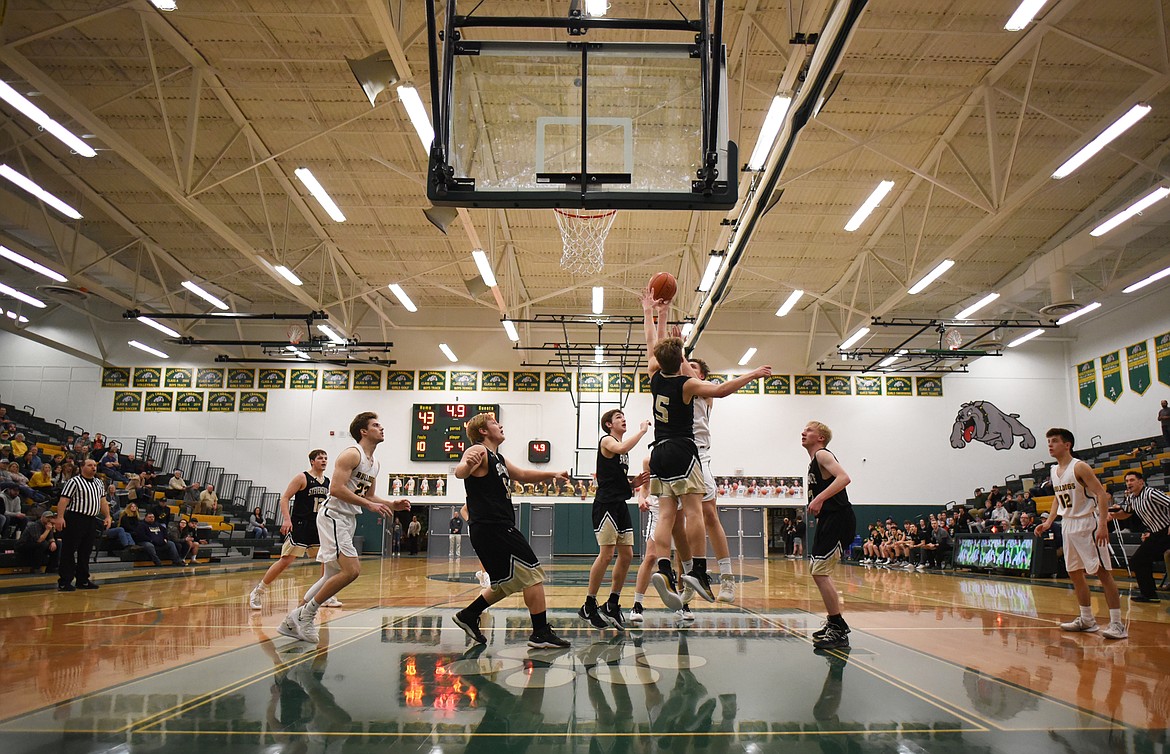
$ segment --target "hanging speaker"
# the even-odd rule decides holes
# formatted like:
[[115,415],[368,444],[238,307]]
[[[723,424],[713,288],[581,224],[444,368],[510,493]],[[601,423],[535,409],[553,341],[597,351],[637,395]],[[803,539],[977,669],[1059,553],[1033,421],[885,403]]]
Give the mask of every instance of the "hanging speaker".
[[428,208],[424,209],[424,214],[428,220],[437,228],[446,235],[448,225],[458,216],[458,211],[456,208],[443,206],[437,207],[432,206]]
[[373,107],[377,96],[399,80],[399,76],[387,50],[381,50],[361,59],[356,60],[345,58],[357,81]]

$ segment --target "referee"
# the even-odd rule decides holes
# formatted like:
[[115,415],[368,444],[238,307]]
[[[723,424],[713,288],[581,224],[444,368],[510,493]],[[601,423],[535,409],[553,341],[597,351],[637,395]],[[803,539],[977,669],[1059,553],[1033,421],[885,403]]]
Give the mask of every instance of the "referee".
[[1161,560],[1170,545],[1170,497],[1146,485],[1144,475],[1139,471],[1128,471],[1125,475],[1126,494],[1119,509],[1112,513],[1113,518],[1123,520],[1135,515],[1149,532],[1129,562],[1138,584],[1140,594],[1131,596],[1131,602],[1148,603],[1159,603],[1152,571],[1155,559]]
[[[109,528],[111,521],[108,502],[102,482],[96,478],[97,462],[91,458],[86,458],[82,463],[79,475],[68,480],[63,489],[57,507],[58,512],[54,524],[61,537],[58,592],[71,592],[78,588],[90,590],[99,588],[90,578],[89,561],[97,531],[97,518],[100,514],[104,527]],[[73,583],[75,575],[77,580],[76,588]]]

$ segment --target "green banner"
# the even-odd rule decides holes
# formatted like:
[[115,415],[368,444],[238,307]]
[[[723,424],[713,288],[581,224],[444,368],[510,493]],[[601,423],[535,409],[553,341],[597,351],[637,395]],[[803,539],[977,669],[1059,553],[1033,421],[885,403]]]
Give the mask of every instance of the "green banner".
[[753,379],[736,391],[737,394],[758,395],[760,392],[760,379]]
[[876,376],[860,376],[855,376],[855,381],[856,395],[861,396],[882,396],[882,385],[881,378]]
[[638,379],[638,393],[650,393],[651,391],[649,374],[645,372],[639,372]]
[[236,393],[229,391],[210,391],[207,397],[207,412],[234,412],[236,409]]
[[176,393],[175,408],[176,412],[202,412],[204,409],[204,393],[193,391],[180,391]]
[[921,397],[943,397],[943,390],[942,379],[939,377],[916,377],[916,387],[917,395]]
[[380,390],[382,382],[381,374],[381,370],[363,369],[358,369],[354,371],[353,382],[353,390]]
[[821,379],[820,375],[798,375],[794,377],[795,383],[795,394],[808,396],[821,394]]
[[1158,380],[1163,384],[1170,385],[1170,332],[1155,337],[1155,351]]
[[1105,397],[1114,403],[1118,401],[1123,391],[1120,354],[1117,350],[1101,357],[1102,379],[1102,386]]
[[178,368],[166,367],[163,386],[169,388],[188,388],[192,387],[194,377],[192,368]]
[[787,395],[791,394],[791,377],[787,375],[773,375],[765,378],[763,385],[763,392],[767,395]]
[[157,367],[135,367],[133,371],[133,386],[144,388],[153,387],[158,388],[161,383],[162,370]]
[[632,393],[634,389],[634,374],[629,372],[622,372],[618,373],[607,373],[607,392],[612,393]]
[[414,371],[399,370],[389,370],[387,373],[387,390],[397,391],[414,390],[415,382],[415,375]]
[[114,395],[113,411],[118,412],[137,412],[142,410],[142,396],[141,392],[133,391],[116,391]]
[[484,371],[481,380],[481,390],[493,392],[504,392],[508,391],[509,385],[509,373],[506,371]]
[[281,369],[262,368],[258,370],[258,387],[265,390],[278,389],[284,389],[286,386],[286,369]]
[[1126,348],[1127,369],[1130,389],[1140,395],[1144,395],[1151,383],[1149,365],[1149,358],[1147,342],[1143,340],[1142,342],[1130,346]]
[[419,389],[425,391],[438,391],[445,390],[447,386],[447,372],[438,370],[421,370],[419,373]]
[[255,369],[251,368],[228,368],[227,373],[227,388],[241,388],[250,389],[255,387]]
[[[318,371],[315,369],[297,368],[289,369],[289,386],[291,389],[304,390],[314,390],[318,388]],[[265,386],[262,378],[261,387]]]
[[726,383],[728,379],[728,375],[724,373],[709,373],[707,381],[716,384],[722,384]]
[[903,376],[885,376],[885,392],[887,396],[913,396],[912,382],[909,377]]
[[596,372],[579,372],[577,375],[577,388],[579,392],[586,393],[601,393],[603,388],[603,374]]
[[467,390],[474,391],[478,389],[478,372],[474,371],[456,371],[454,370],[450,372],[450,390]]
[[130,386],[130,369],[122,367],[107,367],[102,369],[102,388],[125,388]]
[[1098,398],[1095,361],[1091,360],[1077,365],[1077,377],[1079,397],[1079,402],[1084,406],[1091,409],[1095,404]]
[[224,385],[225,374],[225,370],[221,368],[199,368],[196,373],[196,386],[200,388],[222,389]]
[[544,372],[544,392],[570,392],[571,381],[568,374],[563,372]]
[[173,411],[173,403],[174,393],[167,391],[147,391],[145,395],[145,400],[144,404],[146,412],[169,412]]
[[825,383],[825,394],[831,396],[846,396],[851,395],[851,380],[846,376],[834,375],[826,376]]
[[526,371],[518,371],[513,373],[512,377],[513,381],[513,391],[518,392],[539,392],[541,389],[541,374],[538,372]]
[[350,387],[350,382],[349,371],[344,369],[328,369],[323,371],[321,384],[323,389],[328,390],[348,390]]
[[239,412],[266,412],[267,406],[267,392],[253,391],[244,391],[240,393]]

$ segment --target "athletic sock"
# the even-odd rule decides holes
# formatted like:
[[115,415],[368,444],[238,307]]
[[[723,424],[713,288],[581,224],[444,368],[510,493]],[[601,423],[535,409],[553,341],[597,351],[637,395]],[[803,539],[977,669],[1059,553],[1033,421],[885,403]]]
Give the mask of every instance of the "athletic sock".
[[848,625],[841,614],[828,615],[828,622],[844,630],[848,630]]
[[1084,620],[1088,622],[1095,622],[1095,617],[1091,606],[1080,606],[1080,617]]
[[596,594],[588,594],[585,601],[585,605],[591,605],[596,606],[597,601],[596,598]]
[[617,606],[620,602],[620,594],[617,592],[611,592],[608,599],[608,603]]
[[719,569],[721,575],[732,575],[733,571],[730,557],[717,560]]
[[462,612],[470,616],[478,616],[490,606],[481,594],[471,603],[465,608]]
[[316,615],[320,605],[315,598],[308,601],[303,608],[305,614],[313,618]]
[[696,557],[692,559],[693,567],[688,568],[688,572],[702,573],[706,573],[706,557]]
[[697,558],[693,558],[682,562],[683,573],[691,573],[694,568],[694,564]]
[[262,581],[260,581],[253,590],[258,591],[264,591],[267,589],[267,585]]
[[1116,609],[1110,607],[1109,612],[1109,617],[1110,623],[1122,623],[1121,611],[1120,607]]
[[634,592],[634,604],[642,604],[644,597],[644,593],[640,593]]
[[534,633],[548,628],[547,615],[546,610],[539,613],[531,613],[530,616],[532,622]]

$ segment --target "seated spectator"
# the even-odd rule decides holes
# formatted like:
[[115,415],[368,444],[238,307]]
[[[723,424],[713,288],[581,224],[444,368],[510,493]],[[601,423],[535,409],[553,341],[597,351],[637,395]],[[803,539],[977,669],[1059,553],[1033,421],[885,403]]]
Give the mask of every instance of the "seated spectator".
[[13,462],[9,465],[7,470],[0,470],[0,489],[16,488],[21,496],[26,497],[37,503],[42,503],[46,499],[44,495],[32,489],[29,485],[29,479],[22,474],[17,463]]
[[12,457],[18,459],[23,457],[28,451],[28,446],[25,440],[25,435],[18,431],[10,443],[10,448],[12,453]]
[[[103,538],[117,541],[120,546],[124,548],[134,546],[134,540],[131,533],[138,528],[140,521],[138,506],[131,503],[125,507],[120,516],[117,517],[117,525],[104,530],[101,534]],[[113,512],[110,517],[113,518]]]
[[992,506],[1004,499],[1005,494],[997,485],[993,485],[987,497],[987,502],[991,502]]
[[924,548],[926,550],[928,567],[935,569],[941,569],[951,562],[952,541],[950,533],[944,525],[938,524],[932,534],[931,546]]
[[1001,532],[1005,531],[1010,520],[1010,514],[1001,498],[996,503],[990,514],[990,520],[997,531]]
[[179,556],[176,544],[169,538],[165,524],[157,521],[153,513],[147,513],[144,520],[139,524],[131,534],[136,544],[143,548],[156,566],[162,565],[159,553],[166,555],[173,565],[179,566],[186,565]]
[[128,454],[126,457],[126,462],[123,466],[123,470],[128,476],[140,474],[145,470],[145,464],[143,460],[136,458],[134,454]]
[[219,507],[219,502],[213,485],[208,484],[204,490],[199,493],[196,509],[196,513],[213,515],[218,513]]
[[34,445],[29,448],[22,461],[22,470],[26,475],[31,477],[32,473],[40,469],[44,462],[44,460],[40,454],[40,448]]
[[75,460],[65,460],[60,467],[57,479],[58,485],[63,487],[67,481],[77,475]]
[[145,492],[142,488],[142,477],[137,474],[129,474],[125,488],[121,491],[126,495],[127,502],[140,502],[140,498],[145,498]]
[[198,528],[186,519],[179,519],[175,537],[181,555],[185,563],[189,560],[192,564],[196,562],[201,543],[198,538]]
[[37,520],[27,525],[16,547],[16,551],[22,562],[32,567],[34,573],[41,573],[43,568],[45,573],[56,572],[58,565],[59,550],[53,521],[55,515],[51,510],[45,510]]
[[175,469],[167,485],[168,490],[180,492],[185,492],[189,486],[183,477],[181,470]]
[[266,522],[260,507],[255,507],[252,512],[247,523],[246,537],[255,538],[268,538],[269,534],[267,528]]
[[98,461],[98,471],[109,479],[118,482],[126,483],[127,478],[121,469],[121,465],[119,457],[115,449],[111,448],[104,453]]
[[1023,533],[1033,533],[1036,525],[1035,518],[1032,513],[1022,512],[1012,531]]
[[46,496],[51,498],[51,491],[55,488],[55,483],[53,477],[53,467],[51,463],[44,463],[38,470],[33,473],[29,479],[29,486],[36,491]]
[[89,434],[89,432],[83,432],[75,441],[73,447],[74,452],[80,455],[88,455],[92,445]]
[[24,514],[21,495],[18,489],[10,486],[0,491],[0,496],[3,500],[3,511],[6,517],[4,528],[11,526],[19,533],[23,533],[28,524],[28,517]]

